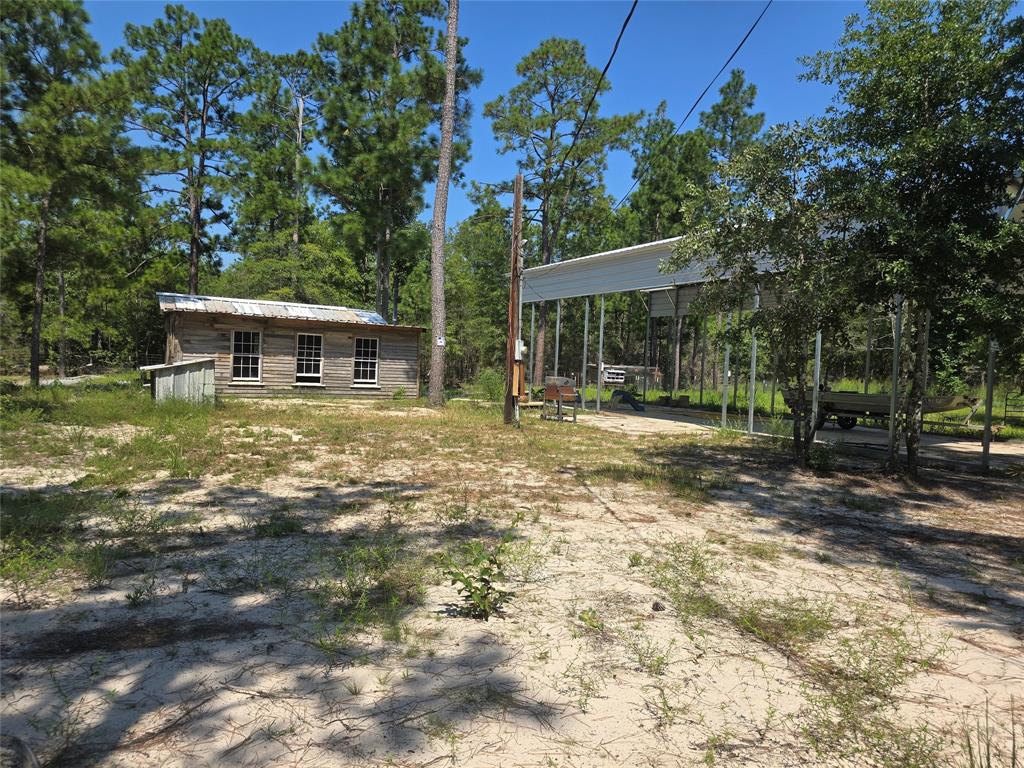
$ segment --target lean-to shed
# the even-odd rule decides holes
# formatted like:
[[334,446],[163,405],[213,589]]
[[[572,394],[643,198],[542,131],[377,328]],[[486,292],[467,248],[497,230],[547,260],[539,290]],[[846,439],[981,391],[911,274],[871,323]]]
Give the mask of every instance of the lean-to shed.
[[205,358],[214,358],[214,384],[217,395],[258,396],[312,392],[341,396],[393,396],[400,390],[415,398],[419,388],[419,327],[390,325],[378,313],[343,307],[168,293],[157,293],[160,307],[166,318],[166,363]]

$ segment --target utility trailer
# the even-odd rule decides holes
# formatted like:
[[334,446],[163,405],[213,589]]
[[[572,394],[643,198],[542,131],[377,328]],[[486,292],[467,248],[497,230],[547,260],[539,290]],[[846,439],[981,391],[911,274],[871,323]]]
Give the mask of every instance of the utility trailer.
[[[823,391],[818,393],[818,421],[816,428],[820,429],[829,417],[834,417],[841,428],[847,430],[854,428],[857,424],[858,419],[889,420],[890,395],[886,393],[878,394],[868,394],[846,391]],[[968,406],[972,410],[965,424],[981,402],[977,399],[960,395],[925,396],[923,403],[923,412],[927,414],[958,410]],[[783,392],[784,401],[792,410],[796,404],[796,390],[788,389]],[[805,396],[808,407],[812,401],[812,390],[808,389]]]

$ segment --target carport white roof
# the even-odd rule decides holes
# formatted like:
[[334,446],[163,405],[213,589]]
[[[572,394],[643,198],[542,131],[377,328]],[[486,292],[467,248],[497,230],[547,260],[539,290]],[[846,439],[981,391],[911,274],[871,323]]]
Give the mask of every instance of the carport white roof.
[[376,312],[339,306],[317,305],[265,300],[257,300],[171,293],[156,293],[162,312],[174,311],[286,319],[309,320],[350,324],[387,325],[386,321]]
[[596,254],[524,270],[522,296],[523,303],[640,290],[640,291],[705,282],[704,269],[699,263],[683,270],[667,273],[661,271],[661,264],[673,255],[674,245],[681,239],[677,237]]
[[[651,291],[700,285],[708,281],[706,265],[696,261],[685,269],[669,272],[662,272],[662,264],[674,255],[674,247],[682,238],[675,237],[523,270],[522,299],[524,303],[634,291]],[[770,260],[761,256],[758,267],[760,272],[770,272]]]

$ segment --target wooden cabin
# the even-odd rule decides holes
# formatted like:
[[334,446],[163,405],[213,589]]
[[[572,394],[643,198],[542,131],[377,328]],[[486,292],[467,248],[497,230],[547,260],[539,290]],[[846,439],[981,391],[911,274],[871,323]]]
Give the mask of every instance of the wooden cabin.
[[285,302],[164,293],[156,294],[166,321],[166,364],[205,358],[214,358],[214,386],[217,395],[254,396],[309,394],[390,398],[400,391],[413,398],[419,393],[419,343],[422,327],[389,325],[379,314],[359,309]]

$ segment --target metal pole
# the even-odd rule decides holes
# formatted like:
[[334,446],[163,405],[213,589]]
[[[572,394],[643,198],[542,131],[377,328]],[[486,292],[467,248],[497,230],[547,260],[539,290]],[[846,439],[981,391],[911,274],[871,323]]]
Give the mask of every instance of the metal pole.
[[873,339],[872,330],[874,310],[872,309],[868,316],[867,323],[867,332],[866,353],[864,375],[864,393],[868,395],[871,365],[872,345]]
[[896,422],[897,394],[900,360],[903,297],[898,293],[895,298],[895,320],[893,332],[894,336],[894,344],[892,364],[889,416],[889,437],[888,448],[890,465],[896,466]]
[[775,412],[776,393],[777,385],[778,350],[778,349],[776,347],[773,351],[772,376],[770,413],[774,418]]
[[998,347],[997,343],[994,339],[990,339],[986,378],[986,389],[985,412],[982,451],[982,470],[988,471],[990,467],[990,446],[992,438],[992,419],[994,391],[994,375],[996,355]]
[[597,371],[597,389],[596,412],[600,414],[601,406],[603,371],[603,349],[604,329],[605,307],[605,300],[604,295],[601,295],[599,326],[599,341]]
[[[727,426],[728,389],[729,389],[729,366],[731,347],[727,342],[724,349],[723,370],[721,416],[721,428],[725,429]],[[731,313],[726,320],[726,332],[728,335],[731,325]]]
[[673,301],[673,371],[672,386],[669,398],[674,400],[675,392],[679,386],[680,363],[681,325],[678,306],[679,298],[679,288],[677,287],[674,292]]
[[556,303],[556,318],[554,364],[554,375],[559,376],[560,333],[561,315],[561,298]]
[[[756,385],[757,343],[756,333],[753,325],[751,328],[751,350],[750,371],[748,381],[748,434],[753,434]],[[753,312],[755,317],[760,305],[760,289],[756,286],[754,299]]]
[[581,382],[581,390],[582,406],[585,410],[586,404],[587,370],[587,359],[589,335],[589,297],[584,297],[584,318],[583,341],[582,359]]
[[642,399],[645,404],[648,386],[650,347],[651,325],[650,306],[648,306],[648,314],[646,319],[645,330],[644,357],[643,388],[643,394]]
[[528,351],[529,359],[529,379],[531,388],[534,384],[534,355],[533,355],[535,340],[535,315],[536,303],[532,301],[531,306],[530,340],[530,346]]
[[703,405],[705,379],[705,363],[707,344],[707,316],[702,317],[702,331],[700,363],[699,405]]
[[815,341],[813,378],[812,401],[811,416],[812,436],[816,428],[818,419],[820,376],[821,370],[821,360],[822,334],[820,330],[816,332]]

